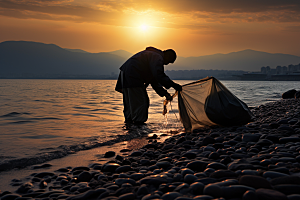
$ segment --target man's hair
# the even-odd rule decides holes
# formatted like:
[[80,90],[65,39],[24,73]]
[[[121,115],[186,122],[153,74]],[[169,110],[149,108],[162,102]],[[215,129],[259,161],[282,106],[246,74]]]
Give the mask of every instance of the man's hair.
[[172,63],[176,60],[177,56],[175,51],[172,49],[166,49],[168,50],[164,50],[164,53],[168,55],[170,59],[170,63],[171,61]]

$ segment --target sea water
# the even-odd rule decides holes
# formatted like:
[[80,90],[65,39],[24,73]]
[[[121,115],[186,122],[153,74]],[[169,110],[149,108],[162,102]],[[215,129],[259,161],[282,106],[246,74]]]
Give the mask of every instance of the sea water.
[[[170,113],[165,117],[162,115],[164,98],[158,96],[150,86],[147,90],[150,100],[149,117],[147,125],[144,129],[138,129],[138,133],[131,133],[124,125],[122,95],[114,90],[116,82],[116,80],[76,80],[0,79],[0,164],[17,162],[21,164],[31,159],[52,159],[72,153],[74,150],[78,151],[98,146],[114,139],[119,135],[133,134],[142,135],[149,133],[169,133],[174,129],[176,130],[182,128],[179,118],[177,106],[177,99],[175,99],[169,107]],[[292,89],[298,89],[300,82],[279,82],[257,81],[221,81],[229,90],[243,101],[250,107],[258,106],[262,104],[280,99],[283,92]],[[190,80],[178,80],[177,83],[184,84],[191,82]],[[170,94],[176,92],[172,89],[169,89]]]

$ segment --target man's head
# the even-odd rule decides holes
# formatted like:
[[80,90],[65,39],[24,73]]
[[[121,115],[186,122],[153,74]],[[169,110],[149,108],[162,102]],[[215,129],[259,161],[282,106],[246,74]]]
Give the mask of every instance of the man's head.
[[177,57],[176,52],[172,49],[167,49],[169,50],[165,50],[163,51],[164,55],[164,65],[168,65],[170,63],[174,63]]

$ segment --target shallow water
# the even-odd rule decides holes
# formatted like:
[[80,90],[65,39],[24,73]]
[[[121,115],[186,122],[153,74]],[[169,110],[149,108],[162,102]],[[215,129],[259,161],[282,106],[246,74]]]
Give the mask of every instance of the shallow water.
[[[75,150],[87,149],[99,144],[112,140],[118,135],[130,134],[132,133],[124,128],[122,96],[120,93],[114,91],[116,80],[32,80],[0,79],[0,164],[8,161],[15,162],[22,158],[27,158],[45,159],[48,155],[49,159],[55,158],[54,153],[58,158],[63,154],[71,153]],[[297,89],[299,82],[273,82],[251,81],[221,81],[230,91],[250,106],[257,106],[264,103],[280,99],[282,93],[290,89]],[[150,99],[149,119],[147,128],[135,130],[135,134],[146,134],[152,132],[168,132],[182,128],[179,118],[176,98],[172,103],[172,109],[166,119],[162,114],[164,98],[159,97],[151,88],[147,88]],[[183,85],[192,81],[175,81]],[[168,92],[173,93],[172,89]]]

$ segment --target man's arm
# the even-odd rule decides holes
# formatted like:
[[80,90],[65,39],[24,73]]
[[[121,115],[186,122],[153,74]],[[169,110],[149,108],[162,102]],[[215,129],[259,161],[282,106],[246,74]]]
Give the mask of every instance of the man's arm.
[[168,97],[171,95],[167,92],[168,91],[164,89],[160,83],[159,83],[155,80],[154,80],[150,82],[151,86],[159,96],[163,97],[166,96],[164,97]]
[[176,84],[164,73],[164,70],[163,59],[161,55],[154,53],[152,55],[149,63],[152,74],[157,81],[158,82],[163,86],[168,89],[171,87],[172,87]]

